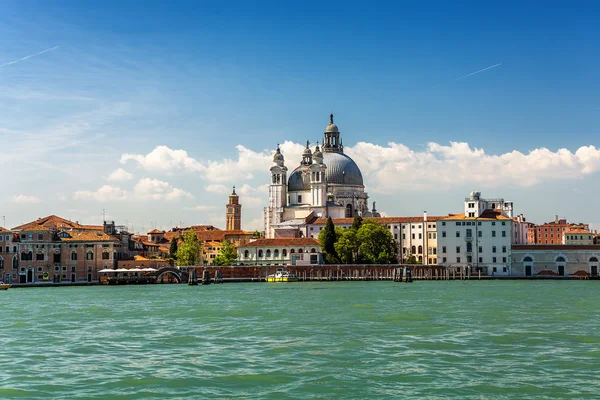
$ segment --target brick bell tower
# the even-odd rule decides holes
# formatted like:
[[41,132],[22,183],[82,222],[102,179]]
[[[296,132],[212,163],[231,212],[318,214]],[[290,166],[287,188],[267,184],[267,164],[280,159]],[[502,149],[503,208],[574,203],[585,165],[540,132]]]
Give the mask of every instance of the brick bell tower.
[[233,186],[233,190],[231,195],[229,197],[229,202],[226,206],[226,230],[241,230],[241,204],[239,204],[239,197],[235,191],[235,186]]

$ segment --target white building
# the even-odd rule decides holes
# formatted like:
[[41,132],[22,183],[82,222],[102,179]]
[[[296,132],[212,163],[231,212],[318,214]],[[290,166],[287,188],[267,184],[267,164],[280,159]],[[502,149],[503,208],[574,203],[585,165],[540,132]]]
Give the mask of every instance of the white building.
[[472,275],[479,271],[483,274],[494,275],[510,275],[511,260],[510,256],[513,218],[513,204],[502,199],[495,199],[487,200],[480,197],[480,192],[472,192],[469,198],[465,198],[464,213],[454,214],[437,221],[437,263],[452,267],[470,267]]
[[512,260],[512,276],[538,276],[561,277],[574,276],[585,277],[589,276],[594,277],[598,276],[600,261],[600,246],[596,245],[571,245],[551,244],[547,245],[532,244],[528,245],[514,245],[511,256]]
[[284,157],[278,146],[273,158],[274,166],[270,169],[271,179],[269,190],[269,206],[264,209],[265,237],[270,238],[282,238],[299,237],[307,222],[314,217],[351,218],[357,215],[365,217],[380,215],[374,210],[370,211],[367,206],[368,196],[364,187],[362,174],[356,163],[344,153],[339,130],[333,121],[332,114],[325,130],[322,146],[317,145],[313,153],[310,148],[308,141],[299,166],[288,176]]
[[322,255],[318,240],[310,238],[280,238],[278,239],[259,239],[237,247],[238,255],[238,263],[241,265],[297,265],[322,264]]

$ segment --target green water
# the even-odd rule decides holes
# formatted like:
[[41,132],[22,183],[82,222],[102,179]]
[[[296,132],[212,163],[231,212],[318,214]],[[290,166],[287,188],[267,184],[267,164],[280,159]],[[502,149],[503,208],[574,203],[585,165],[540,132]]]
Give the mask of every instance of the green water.
[[2,322],[0,330],[0,398],[108,398],[121,399],[198,398],[296,399],[365,398],[456,398],[463,399],[510,398],[600,398],[600,282],[567,281],[535,282],[510,281],[472,282],[418,282],[411,284],[384,282],[233,284],[190,287],[186,285],[12,289],[0,293]]

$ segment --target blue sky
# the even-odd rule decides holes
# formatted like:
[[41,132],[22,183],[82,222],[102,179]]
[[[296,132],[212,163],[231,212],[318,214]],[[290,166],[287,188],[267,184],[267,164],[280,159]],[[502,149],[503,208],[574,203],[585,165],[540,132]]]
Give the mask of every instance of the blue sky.
[[[164,2],[70,1],[3,1],[0,5],[0,139],[4,143],[0,164],[10,180],[0,195],[0,212],[11,226],[51,213],[90,223],[98,222],[103,208],[110,217],[141,230],[156,225],[211,223],[222,226],[226,190],[233,184],[243,188],[244,228],[259,227],[268,173],[268,149],[288,140],[288,167],[298,164],[293,143],[320,140],[330,112],[334,112],[346,146],[362,169],[371,198],[389,215],[440,214],[460,211],[463,196],[477,188],[486,196],[511,198],[519,211],[535,223],[553,219],[555,213],[575,221],[598,223],[592,199],[599,195],[599,156],[595,147],[600,123],[600,52],[596,51],[600,36],[600,5],[585,1],[569,6],[566,2],[504,2],[496,4],[405,1],[397,3],[307,2]],[[464,78],[458,78],[497,64],[501,65]]]

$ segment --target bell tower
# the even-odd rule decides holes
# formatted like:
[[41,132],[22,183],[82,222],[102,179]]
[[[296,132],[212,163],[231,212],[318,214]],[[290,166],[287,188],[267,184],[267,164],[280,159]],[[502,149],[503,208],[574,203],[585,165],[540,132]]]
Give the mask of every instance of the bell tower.
[[229,202],[226,206],[226,230],[230,231],[233,230],[241,230],[241,204],[239,204],[239,197],[235,191],[235,186],[233,186],[233,190],[231,195],[229,197]]

